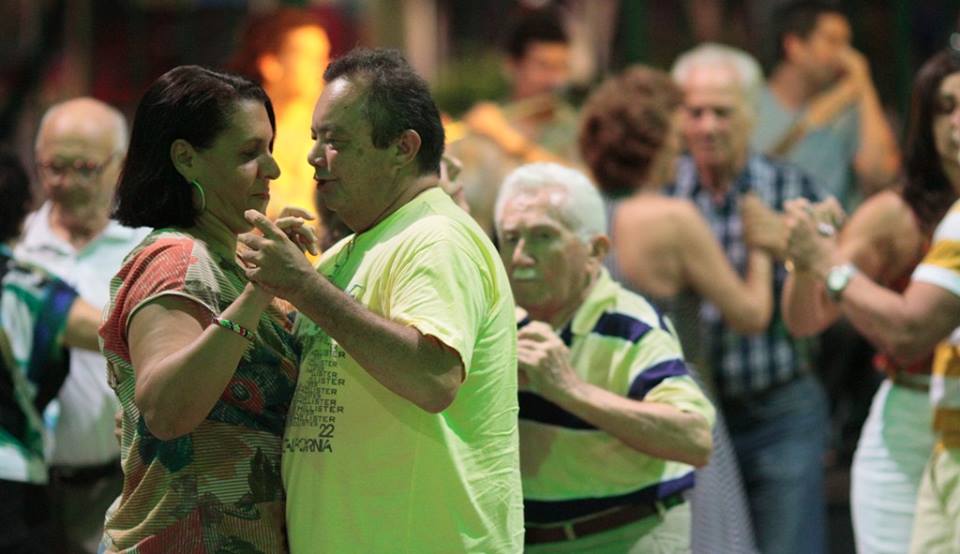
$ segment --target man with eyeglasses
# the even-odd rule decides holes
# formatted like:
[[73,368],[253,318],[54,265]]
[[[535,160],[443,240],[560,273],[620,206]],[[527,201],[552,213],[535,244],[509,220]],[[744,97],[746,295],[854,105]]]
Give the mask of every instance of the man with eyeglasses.
[[[76,98],[50,107],[41,120],[35,145],[37,172],[46,201],[27,221],[16,254],[19,259],[40,265],[75,288],[83,299],[101,309],[109,297],[109,281],[128,252],[145,236],[147,229],[128,229],[111,220],[112,198],[127,146],[127,127],[123,115],[113,107],[91,98]],[[118,407],[114,392],[107,386],[104,360],[100,353],[70,349],[70,372],[53,408],[47,411],[47,423],[54,428],[54,443],[51,459],[50,493],[58,552],[95,552],[102,532],[103,514],[122,488],[118,445],[113,435],[114,415]]]

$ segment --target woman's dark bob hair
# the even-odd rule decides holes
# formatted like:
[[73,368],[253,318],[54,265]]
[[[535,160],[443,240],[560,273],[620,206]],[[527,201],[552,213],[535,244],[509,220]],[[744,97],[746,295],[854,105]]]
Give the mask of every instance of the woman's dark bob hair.
[[275,116],[271,101],[260,86],[242,77],[213,71],[199,66],[191,65],[177,67],[165,73],[150,86],[138,105],[132,128],[129,148],[117,188],[114,217],[121,223],[131,227],[192,227],[199,212],[192,201],[192,186],[174,167],[170,153],[171,143],[182,138],[198,150],[208,149],[226,128],[237,103],[244,100],[259,101],[265,106],[272,129],[276,130]]

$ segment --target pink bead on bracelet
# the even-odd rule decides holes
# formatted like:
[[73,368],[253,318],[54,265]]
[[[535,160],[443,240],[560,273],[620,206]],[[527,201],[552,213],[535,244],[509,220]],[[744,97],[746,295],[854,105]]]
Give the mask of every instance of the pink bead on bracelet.
[[215,318],[214,321],[221,327],[233,332],[253,343],[255,339],[255,333],[235,322],[224,318]]

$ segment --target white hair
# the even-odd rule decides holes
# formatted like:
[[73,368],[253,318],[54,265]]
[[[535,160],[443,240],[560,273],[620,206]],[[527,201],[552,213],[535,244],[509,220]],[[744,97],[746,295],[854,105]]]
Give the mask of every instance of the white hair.
[[54,117],[60,116],[63,112],[81,114],[85,117],[99,117],[99,123],[109,127],[113,134],[114,150],[125,155],[128,147],[129,133],[126,118],[118,109],[102,101],[89,97],[78,97],[52,105],[45,111],[39,122],[37,136],[35,140],[35,149],[39,149],[43,136],[44,129]]
[[587,176],[583,172],[554,163],[541,162],[524,165],[511,172],[505,179],[500,189],[495,206],[495,222],[497,230],[500,230],[504,207],[512,198],[546,189],[560,189],[566,193],[563,201],[556,204],[567,227],[586,243],[599,235],[607,235],[607,219],[603,200],[598,190]]
[[707,66],[707,67],[726,66],[731,69],[743,91],[749,107],[753,109],[758,98],[760,90],[764,82],[761,66],[754,57],[742,50],[722,44],[708,42],[694,48],[679,56],[672,66],[671,73],[673,80],[682,87],[686,84],[690,76],[696,68]]

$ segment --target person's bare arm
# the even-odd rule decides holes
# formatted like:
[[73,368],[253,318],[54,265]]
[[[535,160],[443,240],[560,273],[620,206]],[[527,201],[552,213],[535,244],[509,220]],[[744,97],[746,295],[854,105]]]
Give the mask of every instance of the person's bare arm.
[[95,351],[99,351],[98,336],[98,331],[101,320],[101,312],[93,306],[78,297],[73,303],[69,312],[63,338],[65,346]]
[[587,422],[612,435],[636,451],[657,458],[678,461],[700,467],[706,464],[712,450],[712,436],[709,422],[702,414],[685,411],[667,403],[636,400],[616,394],[581,380],[570,365],[570,352],[546,323],[534,321],[518,332],[518,362],[523,381],[529,389]]
[[274,294],[291,302],[299,311],[323,329],[375,379],[388,389],[429,413],[440,413],[452,403],[465,377],[465,368],[457,351],[432,336],[422,334],[414,327],[401,324],[376,314],[336,287],[314,269],[285,235],[261,214],[248,210],[248,220],[263,232],[263,237],[247,236],[240,239],[252,250],[241,258],[252,266],[247,269],[248,277]]
[[682,254],[684,274],[691,288],[703,297],[717,306],[726,321],[738,332],[746,334],[756,334],[764,331],[769,324],[773,308],[773,292],[772,261],[769,255],[758,249],[750,249],[746,277],[742,280],[732,267],[702,216],[692,205],[681,211],[682,216],[678,221],[678,231],[680,238],[677,247]]
[[926,355],[953,330],[960,325],[960,297],[938,286],[924,282],[912,281],[902,296],[875,283],[862,273],[853,277],[842,294],[841,305],[843,312],[856,328],[883,351],[888,352],[901,361],[909,363]]
[[[132,364],[136,374],[135,402],[151,432],[162,440],[170,440],[191,432],[206,418],[232,377],[244,352],[249,346],[248,340],[231,331],[212,323],[213,315],[197,303],[184,297],[166,295],[153,300],[133,314],[128,327],[128,340]],[[252,285],[248,285],[241,295],[220,315],[252,331],[256,330],[260,315],[272,298]]]
[[827,249],[827,241],[815,240],[816,226],[807,212],[810,205],[805,199],[799,199],[788,202],[790,237],[789,245],[790,257],[795,269],[787,278],[781,300],[785,322],[792,335],[799,337],[811,336],[820,333],[839,318],[840,312],[827,296],[823,282],[813,268],[818,265],[831,266],[851,262],[866,275],[875,280],[879,278],[884,268],[904,262],[892,258],[898,251],[891,246],[883,247],[884,243],[890,243],[883,237],[896,232],[902,225],[898,218],[911,216],[902,210],[902,201],[890,192],[871,197],[853,214],[840,233],[835,249]]
[[858,81],[860,111],[859,146],[853,164],[865,197],[883,189],[891,187],[894,183],[900,167],[900,154],[894,134],[888,122],[878,95],[871,78],[868,60],[859,52],[851,48],[845,53],[844,60],[850,78]]

